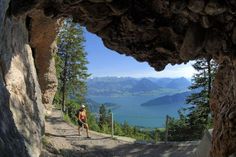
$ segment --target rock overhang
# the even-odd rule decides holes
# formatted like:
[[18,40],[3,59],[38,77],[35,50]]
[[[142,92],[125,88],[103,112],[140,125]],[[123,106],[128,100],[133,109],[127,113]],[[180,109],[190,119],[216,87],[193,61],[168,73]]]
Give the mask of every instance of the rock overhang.
[[175,1],[161,0],[88,0],[72,1],[63,1],[48,1],[44,7],[45,14],[57,18],[67,16],[72,16],[75,21],[86,27],[88,31],[96,34],[101,37],[106,47],[114,50],[120,53],[132,56],[139,61],[146,61],[157,70],[162,70],[168,63],[175,64],[179,64],[194,59],[204,57],[212,57],[217,59],[219,54],[233,56],[232,52],[235,52],[235,36],[236,28],[235,24],[236,16],[236,5],[234,1],[209,0],[211,1],[193,0],[185,1],[179,0]]
[[[24,7],[17,7],[20,3],[20,1],[12,0],[12,13],[19,14],[34,7],[44,10],[45,15],[54,18],[68,17],[71,16],[75,22],[79,23],[87,28],[87,30],[101,37],[106,47],[126,55],[132,56],[139,61],[146,61],[157,70],[162,70],[168,63],[175,64],[179,64],[194,59],[204,57],[212,57],[217,59],[219,54],[233,56],[232,52],[235,52],[236,36],[236,28],[235,24],[236,18],[236,4],[234,0],[225,1],[217,0],[211,0],[207,1],[199,0],[191,0],[187,1],[179,0],[174,1],[164,0],[49,0],[45,1],[35,0],[29,3]],[[21,3],[26,4],[27,0],[22,0]]]

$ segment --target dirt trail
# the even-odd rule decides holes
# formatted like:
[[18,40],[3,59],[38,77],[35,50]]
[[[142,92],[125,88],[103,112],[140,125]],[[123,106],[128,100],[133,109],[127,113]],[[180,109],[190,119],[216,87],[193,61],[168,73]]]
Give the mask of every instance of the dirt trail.
[[[78,136],[77,128],[66,123],[61,117],[62,114],[59,110],[53,109],[51,116],[46,118],[46,128],[45,132],[46,136],[45,138],[47,142],[46,143],[50,144],[49,152],[55,152],[50,155],[46,153],[42,153],[42,157],[57,157],[61,156],[72,157],[189,157],[192,151],[197,145],[190,143],[169,143],[167,144],[161,143],[153,145],[149,144],[139,144],[132,142],[131,143],[132,139],[128,138],[124,138],[112,139],[108,136],[94,132],[90,132],[91,139],[87,139],[85,134],[85,130],[82,131],[82,136]],[[62,154],[64,155],[57,155]]]

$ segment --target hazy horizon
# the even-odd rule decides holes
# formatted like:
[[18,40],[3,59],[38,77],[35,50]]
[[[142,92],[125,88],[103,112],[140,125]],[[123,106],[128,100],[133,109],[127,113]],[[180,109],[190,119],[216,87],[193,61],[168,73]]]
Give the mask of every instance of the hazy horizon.
[[92,77],[94,76],[91,77],[90,75],[89,79],[102,78],[126,78],[141,79],[146,78],[161,79],[166,79],[164,78],[169,79],[176,79],[181,78],[190,79],[192,78],[183,77],[185,76],[175,77],[147,77],[143,76],[145,77],[140,77],[126,76],[96,76]]

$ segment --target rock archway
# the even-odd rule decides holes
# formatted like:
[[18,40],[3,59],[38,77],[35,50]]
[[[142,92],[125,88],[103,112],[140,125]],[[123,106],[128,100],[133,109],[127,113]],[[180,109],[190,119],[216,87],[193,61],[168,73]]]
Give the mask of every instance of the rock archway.
[[[211,101],[211,106],[214,116],[214,126],[211,156],[218,157],[225,157],[233,154],[236,150],[236,68],[236,61],[235,57],[236,49],[236,2],[232,0],[223,1],[219,0],[177,0],[173,1],[167,0],[32,0],[2,0],[0,3],[0,31],[5,33],[0,33],[0,37],[1,41],[0,45],[0,70],[1,72],[0,87],[9,92],[9,109],[13,115],[9,118],[15,122],[10,124],[6,123],[7,118],[3,119],[0,126],[7,126],[5,132],[9,131],[11,126],[15,124],[17,129],[17,133],[23,136],[28,154],[23,152],[21,156],[31,156],[38,155],[40,150],[40,137],[42,133],[43,123],[41,109],[43,111],[41,101],[45,104],[50,104],[57,84],[55,77],[53,54],[55,46],[53,42],[59,25],[59,19],[66,17],[72,16],[73,20],[84,26],[91,32],[100,36],[107,47],[123,54],[129,55],[142,62],[145,61],[157,70],[161,70],[169,63],[174,64],[178,64],[202,57],[214,58],[220,65],[212,90]],[[24,123],[31,123],[27,129],[23,127],[22,121],[16,121],[20,115]],[[4,142],[12,138],[10,136],[4,140],[0,139],[0,144],[4,144]],[[25,85],[30,82],[31,84],[30,89]],[[12,77],[21,76],[17,81]],[[39,79],[39,86],[36,77],[37,75]],[[30,128],[31,124],[37,129]],[[38,115],[33,117],[32,113]],[[18,85],[23,83],[23,87]],[[24,106],[22,110],[20,106]],[[24,97],[22,94],[24,90]]]

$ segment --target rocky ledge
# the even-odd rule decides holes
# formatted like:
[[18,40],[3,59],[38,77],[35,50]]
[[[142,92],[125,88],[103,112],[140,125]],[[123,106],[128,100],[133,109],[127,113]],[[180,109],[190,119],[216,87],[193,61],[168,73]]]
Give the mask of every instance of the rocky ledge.
[[236,16],[236,2],[232,0],[223,1],[219,0],[177,0],[173,1],[165,0],[58,0],[36,1],[32,4],[30,3],[21,8],[23,0],[13,0],[12,7],[14,14],[19,14],[36,6],[43,9],[46,15],[55,19],[58,18],[72,16],[74,20],[87,28],[91,32],[96,34],[102,38],[105,45],[110,48],[120,53],[133,56],[139,61],[146,61],[157,70],[162,70],[168,63],[177,64],[201,57],[213,57],[217,59],[220,55],[232,55],[235,50],[236,38],[236,28],[235,24]]

